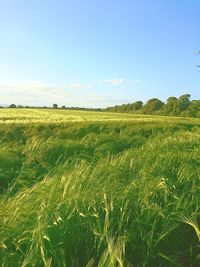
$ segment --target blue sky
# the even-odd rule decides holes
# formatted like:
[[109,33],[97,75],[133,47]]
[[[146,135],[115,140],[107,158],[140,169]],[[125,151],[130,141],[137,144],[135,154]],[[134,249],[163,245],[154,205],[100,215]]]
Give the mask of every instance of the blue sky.
[[178,96],[185,93],[191,93],[193,99],[200,99],[200,74],[195,65],[200,64],[200,55],[195,54],[200,48],[200,0],[80,0],[0,0],[0,103],[4,104],[51,105],[55,103],[71,106],[102,107],[141,100],[145,101],[150,98],[155,97],[165,100],[170,95]]

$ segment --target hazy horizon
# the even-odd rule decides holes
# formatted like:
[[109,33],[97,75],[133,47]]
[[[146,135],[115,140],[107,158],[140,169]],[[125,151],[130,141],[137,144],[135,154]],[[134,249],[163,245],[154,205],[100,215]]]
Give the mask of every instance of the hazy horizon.
[[54,103],[60,105],[86,107],[105,107],[142,100],[144,102],[151,98],[156,97],[164,101],[169,96],[179,96],[186,93],[190,93],[193,99],[200,99],[199,89],[200,74],[196,66],[200,63],[200,55],[195,54],[200,48],[199,24],[200,20],[200,1],[193,0],[189,1],[183,0],[172,1],[168,0],[104,1],[91,0],[84,2],[79,0],[69,1],[60,0],[56,1],[41,1],[9,0],[5,2],[0,0],[0,32],[1,36],[0,49],[0,104],[4,105],[13,103],[34,106],[50,106]]

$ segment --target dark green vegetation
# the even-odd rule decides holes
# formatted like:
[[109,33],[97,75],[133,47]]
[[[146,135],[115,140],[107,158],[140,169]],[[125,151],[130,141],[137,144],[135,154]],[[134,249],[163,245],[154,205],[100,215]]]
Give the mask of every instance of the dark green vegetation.
[[[124,116],[118,118],[118,114],[109,115],[105,113],[100,114],[92,113],[76,112],[75,117],[79,114],[80,122],[67,111],[29,111],[30,123],[27,122],[26,111],[17,111],[16,117],[12,119],[10,111],[0,116],[0,183],[1,187],[0,208],[0,266],[6,267],[25,266],[79,267],[88,266],[108,267],[173,266],[200,266],[200,232],[198,224],[200,216],[200,152],[200,121],[196,119]],[[77,121],[71,122],[64,119],[59,123],[61,114]],[[52,119],[52,123],[46,121],[45,117]]]
[[105,110],[110,111],[117,112],[134,113],[139,114],[160,115],[178,116],[189,117],[200,117],[200,100],[194,100],[190,101],[190,94],[186,94],[179,97],[180,98],[173,97],[169,97],[165,103],[160,100],[156,98],[149,99],[144,105],[142,101],[138,101],[130,104],[124,104],[120,106],[109,107]]

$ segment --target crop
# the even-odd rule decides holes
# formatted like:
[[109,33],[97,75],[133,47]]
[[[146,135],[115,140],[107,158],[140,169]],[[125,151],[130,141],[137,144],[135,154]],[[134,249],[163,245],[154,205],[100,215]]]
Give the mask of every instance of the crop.
[[4,267],[26,266],[63,267],[107,267],[200,266],[200,231],[199,227],[200,209],[200,119],[195,119],[107,113],[53,110],[11,110],[5,109],[0,112],[0,216],[0,265]]

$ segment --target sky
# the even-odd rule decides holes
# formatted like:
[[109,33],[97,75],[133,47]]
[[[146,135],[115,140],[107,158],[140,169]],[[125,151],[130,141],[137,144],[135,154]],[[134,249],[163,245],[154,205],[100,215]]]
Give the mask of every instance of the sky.
[[126,103],[131,103],[138,100],[146,101],[150,98],[156,97],[164,101],[170,96],[178,96],[190,92],[192,99],[200,99],[200,73],[196,65],[200,64],[200,56],[196,53],[200,48],[200,0],[41,0],[0,0],[0,104],[16,104],[42,106],[56,103],[60,105],[86,107],[103,107]]

